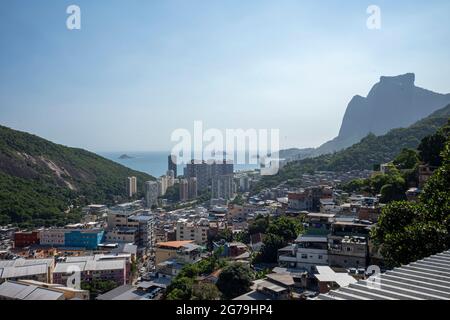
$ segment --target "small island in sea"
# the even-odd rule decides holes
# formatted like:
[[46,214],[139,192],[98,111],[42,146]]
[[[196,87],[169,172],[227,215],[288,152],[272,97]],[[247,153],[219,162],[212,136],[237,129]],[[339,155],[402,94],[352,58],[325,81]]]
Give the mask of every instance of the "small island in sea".
[[133,157],[126,154],[122,154],[119,158],[120,159],[133,159]]

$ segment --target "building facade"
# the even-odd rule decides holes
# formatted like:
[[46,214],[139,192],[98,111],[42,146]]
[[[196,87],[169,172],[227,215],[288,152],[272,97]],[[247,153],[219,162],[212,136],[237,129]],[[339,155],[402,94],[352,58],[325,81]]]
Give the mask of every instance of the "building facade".
[[170,260],[174,260],[178,261],[182,263],[195,263],[201,259],[201,247],[197,245],[193,244],[193,241],[172,241],[168,242],[161,242],[156,244],[155,253],[155,266],[165,261]]
[[197,178],[198,191],[203,192],[207,190],[211,185],[213,177],[224,175],[232,175],[234,172],[234,165],[230,162],[224,161],[208,161],[210,162],[196,160],[192,160],[185,168],[184,173],[185,178],[190,178],[194,177]]
[[179,185],[179,197],[181,202],[187,201],[189,198],[189,184],[187,179],[181,179]]
[[207,219],[200,219],[199,221],[193,222],[188,221],[185,219],[181,219],[177,222],[176,229],[176,241],[192,241],[198,245],[202,245],[206,244],[208,240],[209,222]]
[[191,177],[188,181],[188,196],[189,200],[196,199],[198,195],[198,191],[197,178],[195,177]]
[[44,246],[59,247],[82,248],[90,250],[94,250],[97,249],[98,245],[101,244],[104,238],[104,229],[69,229],[57,228],[55,229],[50,229],[42,230],[40,234],[40,244]]
[[168,158],[168,170],[173,172],[174,178],[174,180],[177,176],[177,157],[174,155],[169,155]]
[[158,198],[160,190],[160,186],[159,182],[155,181],[147,181],[145,184],[145,197],[146,207],[149,208],[158,204]]
[[28,247],[34,245],[39,244],[40,238],[40,232],[38,231],[32,231],[28,232],[15,232],[13,236],[14,247],[17,248],[21,248]]
[[212,187],[211,191],[212,199],[224,199],[229,200],[227,199],[233,198],[232,197],[234,193],[234,185],[233,174],[227,174],[229,175],[224,175],[214,176],[212,179]]
[[132,197],[137,193],[137,178],[134,176],[127,178],[127,196],[131,198]]

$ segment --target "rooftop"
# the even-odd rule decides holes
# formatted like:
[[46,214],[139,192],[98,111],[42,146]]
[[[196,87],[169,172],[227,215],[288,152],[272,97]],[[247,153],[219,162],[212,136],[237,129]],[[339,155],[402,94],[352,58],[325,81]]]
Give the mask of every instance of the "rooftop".
[[8,299],[23,300],[60,300],[64,298],[64,293],[56,291],[49,288],[42,288],[34,285],[28,284],[24,284],[12,281],[7,281],[0,285],[0,296]]
[[323,242],[327,243],[328,241],[327,237],[325,236],[304,235],[303,235],[301,235],[294,241],[298,243],[303,242]]
[[160,242],[156,244],[157,247],[161,247],[172,248],[177,249],[182,247],[188,244],[192,244],[194,242],[192,241],[171,241],[167,242]]
[[392,270],[382,274],[375,275],[368,279],[359,281],[317,297],[316,300],[450,300],[450,250],[444,252],[409,264]]
[[29,276],[36,275],[46,274],[48,270],[47,265],[43,264],[39,265],[28,266],[12,267],[6,267],[2,269],[0,269],[0,278],[5,279],[23,277]]
[[337,283],[340,287],[347,286],[353,283],[357,283],[357,280],[348,274],[346,273],[336,273],[334,270],[327,266],[316,266],[317,272],[319,273],[314,275],[317,280],[321,282],[333,282]]

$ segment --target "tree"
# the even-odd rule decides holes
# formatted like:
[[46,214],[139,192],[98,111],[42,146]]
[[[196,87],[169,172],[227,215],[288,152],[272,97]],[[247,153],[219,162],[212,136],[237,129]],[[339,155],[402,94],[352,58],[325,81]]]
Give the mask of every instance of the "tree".
[[192,300],[217,300],[221,297],[221,293],[217,287],[217,286],[211,283],[197,283],[199,284],[194,284],[193,289],[192,296]]
[[355,179],[343,185],[343,189],[347,192],[355,192],[360,191],[364,188],[368,186],[368,182],[367,179]]
[[297,220],[293,218],[290,218],[283,216],[279,218],[272,221],[267,228],[266,233],[275,235],[280,236],[283,240],[288,241],[296,239],[298,235],[301,231],[302,227],[301,223]]
[[248,231],[241,231],[235,235],[235,240],[239,242],[241,242],[245,244],[250,244],[250,235]]
[[249,231],[250,235],[260,233],[265,233],[267,228],[268,228],[270,222],[270,218],[268,217],[269,216],[265,217],[261,215],[258,215],[255,219],[253,223],[249,226]]
[[429,222],[418,222],[408,225],[401,229],[385,235],[387,236],[383,240],[381,252],[386,261],[390,266],[394,267],[406,264],[443,251],[443,250],[447,249],[448,237],[448,231],[440,224],[437,222],[431,221]]
[[242,205],[244,204],[244,200],[241,194],[238,194],[233,200],[232,202],[231,200],[231,204],[238,205]]
[[82,282],[81,285],[81,289],[83,290],[87,290],[90,292],[91,298],[94,298],[100,295],[112,290],[117,287],[117,283],[111,280],[93,280],[91,281],[87,282]]
[[176,277],[167,288],[167,299],[170,300],[190,300],[192,295],[193,285],[193,279],[185,276],[181,277]]
[[443,164],[440,168],[436,170],[432,177],[428,180],[420,197],[420,201],[427,207],[427,219],[434,219],[443,222],[450,228],[450,140],[441,153],[443,160]]
[[264,239],[262,248],[260,253],[256,257],[255,262],[276,263],[278,258],[278,250],[282,248],[288,244],[281,236],[274,234],[268,234]]
[[447,140],[449,132],[449,123],[447,126],[439,130],[434,134],[426,137],[422,140],[418,148],[421,160],[426,163],[432,166],[440,166],[442,162],[441,152],[443,150]]
[[254,224],[250,225],[249,230],[250,234],[256,230],[265,233],[262,250],[255,258],[255,262],[264,263],[277,263],[278,250],[286,246],[288,242],[296,239],[303,229],[303,226],[297,218],[291,218],[283,216],[275,219],[260,217],[255,220]]
[[[436,155],[439,151],[441,165],[427,182],[422,193],[419,198],[419,203],[393,202],[383,209],[376,227],[372,231],[371,235],[376,244],[381,245],[381,252],[389,265],[397,266],[435,254],[450,247],[450,140],[447,134],[447,141],[445,145],[440,147],[435,143],[431,151],[422,143],[422,150],[427,149],[427,153],[421,153],[421,155],[426,154],[424,159],[431,162],[437,159]],[[434,135],[435,137],[427,138],[422,141],[434,142],[439,141],[438,137],[446,130],[445,128]]]
[[393,164],[399,169],[403,170],[404,169],[413,169],[419,161],[419,156],[417,151],[413,149],[404,148],[397,157],[393,160]]
[[224,268],[220,275],[216,285],[223,295],[225,299],[229,300],[246,293],[250,291],[250,287],[252,283],[252,272],[250,268],[246,265],[241,263],[235,263]]
[[180,187],[179,183],[177,183],[167,189],[166,194],[163,196],[168,200],[174,202],[176,202],[180,200],[179,193]]
[[[188,296],[186,292],[181,289],[177,288],[173,288],[175,289],[171,289],[169,293],[167,294],[166,299],[169,300],[187,300],[186,296],[187,297]],[[190,295],[189,296],[190,298]]]
[[387,184],[382,187],[380,191],[381,195],[381,197],[380,201],[383,203],[389,203],[393,201],[397,201],[406,200],[405,189],[405,185],[404,180],[402,181],[396,181],[390,184]]
[[226,240],[224,241],[229,242],[233,241],[233,232],[229,229],[224,229],[222,230],[221,230],[214,236],[210,239],[210,241],[215,242],[222,240]]

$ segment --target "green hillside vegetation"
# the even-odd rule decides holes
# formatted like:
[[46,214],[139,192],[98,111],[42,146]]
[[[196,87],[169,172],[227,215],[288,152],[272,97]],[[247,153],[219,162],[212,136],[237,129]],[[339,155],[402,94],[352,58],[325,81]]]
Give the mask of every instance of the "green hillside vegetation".
[[294,182],[299,180],[303,174],[318,171],[327,171],[346,172],[352,170],[372,170],[375,166],[392,161],[403,149],[416,149],[424,137],[431,135],[446,123],[450,115],[450,104],[448,106],[435,112],[426,118],[421,120],[407,128],[402,128],[394,129],[382,136],[377,136],[370,134],[363,139],[358,143],[344,150],[331,154],[324,155],[314,158],[303,159],[299,161],[291,162],[281,169],[277,175],[263,177],[259,183],[253,188],[253,192],[257,192],[266,187],[272,187],[276,186],[282,182],[288,181]]
[[417,203],[402,201],[393,201],[383,208],[377,224],[371,233],[376,245],[381,246],[381,251],[389,266],[400,266],[443,251],[450,248],[450,120],[449,123],[433,135],[425,138],[419,146],[419,158],[422,162],[438,167],[431,178],[426,183]]
[[435,134],[425,137],[419,145],[417,150],[411,149],[403,149],[400,153],[393,161],[388,164],[388,169],[386,173],[377,172],[371,177],[367,179],[356,179],[342,186],[342,189],[348,192],[357,192],[373,195],[381,194],[381,203],[388,203],[395,201],[406,200],[406,191],[411,187],[417,187],[419,183],[418,170],[419,172],[419,165],[425,163],[433,167],[438,167],[442,165],[442,158],[441,153],[446,143],[449,124],[438,130]]
[[381,194],[381,203],[388,203],[392,201],[406,200],[406,196],[405,194],[409,187],[414,187],[418,185],[418,167],[420,163],[419,153],[415,150],[411,149],[403,149],[399,155],[389,164],[387,172],[385,173],[378,172],[373,174],[370,178],[364,179],[356,179],[341,186],[344,191],[351,193],[362,193],[374,196],[380,194]]
[[[131,176],[136,176],[138,180],[138,188],[142,197],[143,182],[155,179],[149,175],[132,170],[88,151],[55,144],[37,136],[0,126],[0,225],[12,223],[23,227],[30,226],[42,226],[59,225],[78,220],[80,215],[79,207],[91,203],[113,204],[117,201],[126,201],[126,177]],[[68,210],[69,206],[73,206],[73,210]]]

